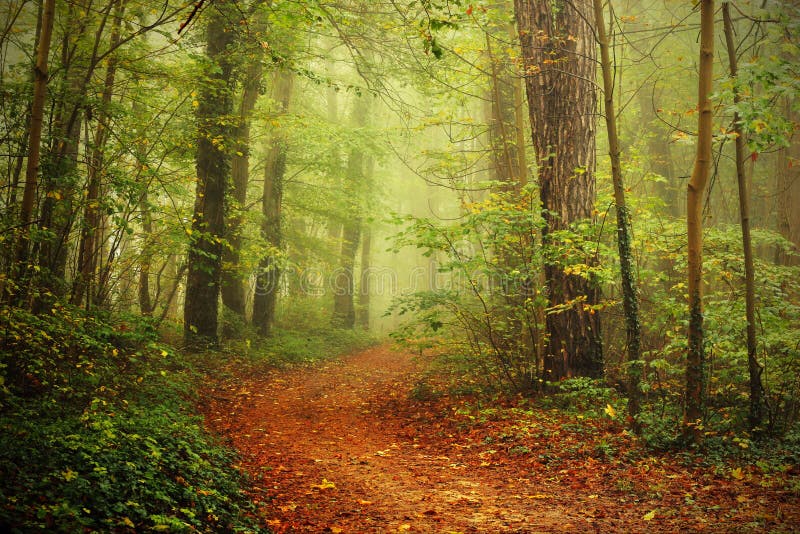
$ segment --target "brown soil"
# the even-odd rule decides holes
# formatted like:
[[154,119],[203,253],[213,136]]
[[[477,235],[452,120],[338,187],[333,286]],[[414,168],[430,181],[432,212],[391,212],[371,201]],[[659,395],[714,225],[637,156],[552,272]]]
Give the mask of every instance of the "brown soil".
[[[666,532],[689,531],[720,532],[792,531],[800,525],[797,494],[760,487],[763,480],[748,472],[717,474],[694,468],[674,467],[669,459],[652,457],[626,461],[599,456],[576,435],[561,431],[565,420],[543,419],[529,422],[527,433],[520,433],[518,421],[507,418],[480,421],[455,410],[452,399],[417,400],[410,394],[423,370],[411,356],[381,345],[338,360],[246,377],[208,388],[203,409],[210,427],[224,435],[241,454],[243,466],[256,480],[252,495],[266,524],[275,532]],[[606,425],[593,437],[618,448],[635,447],[620,426]]]

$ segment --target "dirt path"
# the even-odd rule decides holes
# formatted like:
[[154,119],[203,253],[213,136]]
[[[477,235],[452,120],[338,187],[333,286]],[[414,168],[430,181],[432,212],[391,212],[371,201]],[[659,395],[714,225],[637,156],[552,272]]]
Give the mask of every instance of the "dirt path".
[[[676,512],[666,521],[642,519],[655,505],[666,506],[669,498],[642,499],[622,498],[610,469],[589,458],[581,462],[582,469],[552,469],[480,446],[488,440],[477,441],[460,435],[444,415],[424,402],[410,400],[409,394],[420,372],[412,357],[381,346],[335,361],[270,374],[238,383],[235,390],[219,390],[210,393],[206,413],[211,427],[227,436],[242,454],[244,467],[255,476],[257,487],[255,498],[274,532],[633,532],[673,532],[678,525],[716,532],[713,514],[695,521]],[[678,479],[673,501],[679,509],[687,489]]]

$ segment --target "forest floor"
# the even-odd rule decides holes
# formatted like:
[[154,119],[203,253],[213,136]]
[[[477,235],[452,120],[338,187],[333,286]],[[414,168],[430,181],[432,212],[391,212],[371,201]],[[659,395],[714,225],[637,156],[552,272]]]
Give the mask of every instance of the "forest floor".
[[255,478],[251,496],[268,527],[275,532],[451,532],[800,532],[800,501],[797,488],[798,466],[768,472],[750,465],[710,465],[688,455],[647,453],[618,423],[547,409],[521,408],[510,401],[501,409],[477,409],[465,399],[420,395],[417,388],[425,368],[412,356],[383,345],[324,362],[232,377],[207,385],[202,408],[210,428],[224,436],[241,454],[243,467]]

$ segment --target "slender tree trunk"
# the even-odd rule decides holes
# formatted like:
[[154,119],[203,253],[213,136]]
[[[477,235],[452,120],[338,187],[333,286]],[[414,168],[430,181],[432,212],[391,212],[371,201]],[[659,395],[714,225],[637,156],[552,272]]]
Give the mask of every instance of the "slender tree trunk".
[[250,128],[252,112],[258,98],[262,75],[261,57],[252,60],[246,71],[239,111],[235,148],[232,157],[232,192],[233,206],[229,206],[231,214],[228,225],[228,245],[223,251],[222,296],[222,303],[236,314],[244,318],[246,311],[246,278],[241,269],[241,256],[243,211],[247,202],[247,190],[249,179]]
[[[750,193],[745,168],[745,140],[738,113],[734,113],[733,124],[736,135],[735,146],[736,169],[738,189],[744,260],[746,317],[747,323],[746,333],[748,360],[750,398],[749,414],[749,425],[751,430],[758,428],[761,424],[763,417],[763,402],[762,397],[763,389],[761,378],[763,369],[757,360],[757,354],[754,259],[750,227]],[[725,41],[728,55],[730,75],[735,80],[737,76],[738,65],[733,35],[733,25],[728,2],[722,4]],[[741,100],[738,87],[734,84],[734,104],[738,104]]]
[[[28,263],[30,251],[30,225],[34,222],[33,217],[38,180],[45,100],[47,92],[48,80],[48,60],[55,15],[55,0],[45,0],[41,16],[41,31],[38,44],[34,74],[34,89],[28,138],[28,155],[23,196],[20,208],[20,233],[17,241],[15,259],[15,283],[22,284],[27,277]],[[23,295],[22,291],[19,296]]]
[[639,314],[639,306],[637,285],[632,256],[631,229],[630,213],[626,204],[624,184],[621,163],[619,141],[614,100],[614,85],[608,40],[606,32],[603,11],[603,0],[594,0],[595,23],[601,54],[601,65],[603,81],[606,126],[608,133],[612,175],[617,224],[617,237],[623,297],[623,308],[625,316],[627,349],[629,413],[634,422],[634,429],[639,430],[636,418],[640,410],[641,398],[640,384],[642,375],[642,363],[640,359],[641,336]]
[[[262,200],[262,222],[261,235],[268,247],[259,264],[253,301],[252,322],[261,336],[269,336],[274,322],[281,272],[279,255],[282,247],[282,236],[281,219],[284,175],[286,170],[287,141],[285,132],[279,130],[274,132],[268,149],[264,177],[264,186]],[[291,72],[285,68],[279,68],[275,73],[273,88],[273,97],[279,107],[276,113],[278,118],[288,111],[292,95],[294,78]]]
[[701,24],[698,94],[698,131],[697,152],[691,178],[687,188],[687,206],[688,262],[687,266],[689,303],[689,315],[684,426],[684,435],[691,440],[700,441],[702,437],[702,425],[705,408],[705,356],[704,352],[702,267],[703,235],[703,209],[712,158],[713,110],[710,99],[713,81],[714,41],[714,0],[700,0]]
[[[551,249],[559,244],[552,233],[570,228],[575,221],[592,218],[595,198],[595,123],[596,103],[594,82],[596,68],[593,32],[590,24],[592,9],[590,0],[543,2],[532,0],[515,0],[516,17],[525,67],[529,112],[539,173],[540,198],[546,225],[543,231],[543,244]],[[545,379],[553,382],[569,376],[599,377],[604,373],[599,315],[593,307],[600,298],[598,286],[578,275],[564,273],[564,267],[553,261],[547,261],[544,267],[550,308],[560,308],[547,315],[546,324],[548,339],[544,355]]]
[[[88,183],[85,199],[84,217],[78,251],[78,269],[73,285],[71,303],[79,306],[85,294],[87,310],[94,303],[95,297],[94,291],[97,281],[95,276],[100,249],[98,235],[101,222],[101,208],[100,195],[105,163],[104,153],[108,136],[107,124],[110,114],[110,106],[113,94],[116,74],[117,58],[115,54],[109,57],[97,121],[88,169]],[[124,7],[122,0],[116,0],[114,6],[115,11],[110,40],[112,48],[116,48],[120,40],[120,30]],[[103,293],[99,289],[97,294]]]
[[142,249],[140,253],[139,267],[138,298],[140,313],[145,316],[151,316],[154,310],[154,306],[151,298],[150,281],[150,273],[153,256],[153,229],[152,220],[146,186],[140,198],[140,207],[142,223]]
[[357,325],[366,330],[369,329],[371,285],[371,247],[372,235],[370,227],[366,226],[362,232],[361,241],[361,270],[357,315]]
[[233,111],[231,91],[232,81],[232,67],[229,48],[234,39],[234,32],[230,26],[232,14],[227,8],[229,4],[221,0],[210,7],[211,17],[208,24],[206,54],[212,67],[206,74],[198,92],[197,120],[198,132],[196,163],[197,173],[197,186],[189,249],[186,297],[184,309],[184,333],[187,344],[191,346],[215,345],[219,339],[217,334],[222,251],[225,228],[225,200],[230,168],[230,160],[227,144],[230,139],[230,128],[220,119],[229,116]]

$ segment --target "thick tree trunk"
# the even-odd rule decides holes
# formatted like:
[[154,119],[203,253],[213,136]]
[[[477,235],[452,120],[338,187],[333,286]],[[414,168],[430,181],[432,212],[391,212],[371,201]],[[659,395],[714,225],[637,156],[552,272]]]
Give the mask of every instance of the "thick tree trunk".
[[232,14],[227,11],[227,3],[219,0],[211,8],[211,18],[208,23],[206,52],[211,68],[206,74],[198,92],[197,122],[198,128],[197,153],[196,157],[197,181],[196,197],[190,239],[186,296],[184,311],[184,335],[188,345],[197,347],[217,344],[217,335],[222,251],[225,228],[224,220],[227,183],[230,165],[227,143],[230,139],[230,128],[219,119],[232,114],[232,67],[228,47],[233,43],[234,33],[230,27]]
[[594,0],[595,26],[600,47],[605,109],[605,118],[608,134],[614,196],[616,212],[618,252],[619,256],[626,330],[628,375],[628,411],[634,421],[634,427],[638,432],[639,426],[635,421],[640,409],[642,366],[640,359],[641,337],[638,291],[632,256],[631,229],[630,213],[626,203],[615,108],[614,99],[614,85],[611,60],[603,13],[603,0]]
[[[738,113],[734,113],[733,122],[734,130],[737,135],[735,141],[735,150],[736,168],[743,247],[745,279],[746,327],[750,398],[749,415],[749,425],[751,430],[758,428],[761,424],[763,417],[763,402],[762,397],[763,389],[761,378],[763,369],[757,359],[754,258],[750,228],[750,193],[745,168],[746,151],[744,134]],[[738,67],[729,3],[723,3],[722,7],[725,39],[731,78],[736,79]],[[737,88],[734,84],[734,103],[737,104],[742,100]]]
[[714,39],[714,0],[700,0],[701,26],[698,95],[698,131],[697,152],[691,178],[687,190],[687,230],[688,234],[687,265],[689,303],[689,315],[684,426],[684,436],[698,442],[702,437],[702,424],[705,407],[705,360],[704,347],[702,287],[703,209],[712,158],[713,110],[710,99],[713,81]]
[[[362,208],[358,199],[358,191],[365,186],[365,160],[364,155],[359,148],[352,148],[348,154],[345,180],[343,186],[349,200],[349,214],[343,223],[342,238],[340,253],[340,263],[333,280],[334,300],[332,322],[334,326],[345,328],[354,328],[356,317],[354,299],[355,284],[354,277],[354,268],[361,232],[361,220],[360,213]],[[357,97],[354,105],[352,121],[354,127],[361,128],[366,125],[369,108],[367,100],[363,97]]]
[[[41,27],[34,70],[34,89],[28,138],[28,155],[23,196],[20,208],[20,233],[16,244],[15,265],[14,272],[17,283],[22,283],[27,279],[28,261],[30,254],[30,225],[34,222],[33,218],[40,161],[41,139],[43,125],[44,107],[48,83],[48,61],[53,29],[55,13],[55,0],[46,0],[41,13]],[[15,287],[13,291],[21,297],[24,291],[18,293]]]
[[[257,328],[260,335],[269,337],[274,321],[281,273],[279,257],[282,246],[282,233],[281,222],[283,187],[283,181],[286,169],[287,145],[286,134],[278,130],[273,134],[265,163],[264,186],[262,200],[262,222],[261,235],[268,248],[260,261],[253,301],[252,324]],[[278,103],[277,117],[287,112],[290,104],[294,79],[292,74],[288,69],[280,68],[275,73],[273,89],[273,99]]]
[[[577,220],[592,218],[595,198],[595,128],[596,100],[594,83],[596,68],[593,32],[588,22],[592,16],[591,2],[587,0],[572,2],[542,2],[531,0],[515,0],[516,15],[525,66],[529,112],[539,173],[540,197],[546,226],[542,233],[545,246],[552,247],[557,244],[552,234],[557,231],[567,229]],[[547,262],[544,267],[548,287],[550,308],[562,308],[548,314],[546,320],[548,340],[544,356],[545,380],[553,381],[572,376],[600,377],[603,373],[603,362],[599,314],[593,309],[600,297],[597,285],[579,276],[565,273],[563,267],[554,262]]]
[[227,236],[228,245],[223,252],[222,301],[224,305],[239,316],[244,317],[246,310],[246,275],[242,272],[240,264],[241,257],[243,212],[247,202],[247,190],[249,178],[250,126],[252,112],[258,98],[263,69],[259,58],[255,58],[246,71],[239,110],[238,125],[235,133],[236,139],[231,168],[232,178],[232,194],[233,204],[230,208]]

